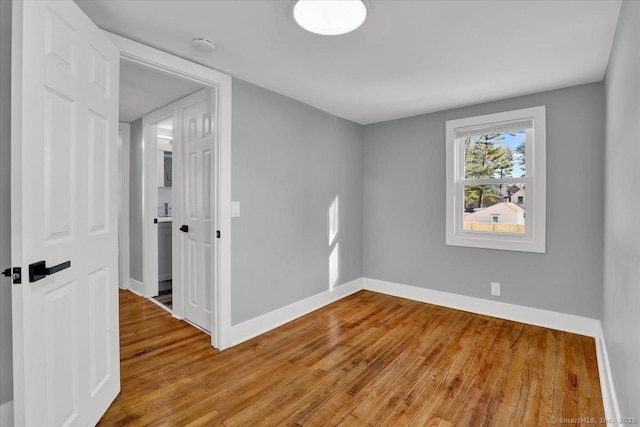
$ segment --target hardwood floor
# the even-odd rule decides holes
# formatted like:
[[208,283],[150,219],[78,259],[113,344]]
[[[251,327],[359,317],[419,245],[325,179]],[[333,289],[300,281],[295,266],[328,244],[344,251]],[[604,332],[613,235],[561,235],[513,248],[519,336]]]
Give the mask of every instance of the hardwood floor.
[[405,426],[540,426],[552,424],[552,418],[604,417],[596,359],[594,339],[586,337],[435,306],[366,291],[362,291],[224,352],[219,352],[210,347],[210,337],[184,322],[175,319],[160,307],[127,291],[120,291],[122,391],[99,425],[193,425],[260,426],[283,425],[310,426]]

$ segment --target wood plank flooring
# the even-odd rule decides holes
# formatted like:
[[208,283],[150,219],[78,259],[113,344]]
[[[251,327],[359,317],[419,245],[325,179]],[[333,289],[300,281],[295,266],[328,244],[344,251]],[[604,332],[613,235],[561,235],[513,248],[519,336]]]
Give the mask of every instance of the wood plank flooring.
[[366,291],[362,291],[224,352],[219,352],[210,347],[210,337],[184,322],[175,319],[160,307],[127,291],[120,291],[121,366],[122,391],[98,425],[235,426],[268,426],[283,425],[306,426],[543,426],[552,424],[552,418],[604,417],[596,359],[594,339],[586,337],[402,299]]

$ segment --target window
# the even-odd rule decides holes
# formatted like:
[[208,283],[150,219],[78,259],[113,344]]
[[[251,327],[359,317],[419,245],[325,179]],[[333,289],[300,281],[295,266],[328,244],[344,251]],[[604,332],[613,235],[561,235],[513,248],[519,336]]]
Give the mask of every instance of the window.
[[446,245],[545,253],[546,203],[545,199],[546,183],[546,115],[544,106],[448,121],[446,125],[447,150]]

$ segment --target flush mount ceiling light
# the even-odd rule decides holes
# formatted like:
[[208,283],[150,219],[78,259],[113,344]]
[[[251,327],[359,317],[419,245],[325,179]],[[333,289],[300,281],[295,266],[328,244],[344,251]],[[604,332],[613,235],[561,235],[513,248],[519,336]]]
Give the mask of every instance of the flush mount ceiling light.
[[339,35],[348,33],[360,27],[365,20],[367,15],[367,10],[366,6],[362,0],[297,0],[293,8],[293,15],[296,22],[304,29],[310,32],[322,35]]
[[196,50],[203,53],[212,53],[215,49],[215,45],[212,40],[204,37],[194,37],[192,41],[192,47]]

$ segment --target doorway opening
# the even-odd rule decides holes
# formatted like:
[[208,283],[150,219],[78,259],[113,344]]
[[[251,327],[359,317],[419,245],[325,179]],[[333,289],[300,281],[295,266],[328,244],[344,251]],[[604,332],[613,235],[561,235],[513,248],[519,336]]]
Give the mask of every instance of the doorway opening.
[[[222,348],[222,326],[217,331],[215,325],[221,323],[221,298],[220,285],[225,271],[220,260],[224,255],[217,237],[226,220],[220,213],[228,193],[223,183],[224,170],[221,166],[221,143],[230,142],[221,130],[222,106],[221,87],[188,75],[147,63],[122,53],[120,70],[120,161],[121,199],[120,262],[129,267],[129,277],[121,278],[121,288],[128,289],[160,305],[173,315],[211,333],[213,347]],[[126,44],[134,42],[111,35],[116,40]],[[170,61],[184,61],[172,56]],[[206,73],[218,73],[207,68]],[[128,246],[129,253],[121,247]]]
[[[158,302],[173,312],[173,269],[172,265],[173,251],[173,239],[172,232],[174,227],[173,216],[174,195],[173,184],[173,149],[174,145],[173,124],[173,116],[155,125],[156,144],[156,156],[157,196],[155,205],[157,206],[157,235],[158,295],[153,297]],[[148,248],[143,244],[143,251]],[[178,288],[181,289],[181,283]]]
[[[190,279],[199,275],[197,249],[182,244],[182,233],[193,234],[195,230],[182,225],[185,220],[183,213],[187,208],[187,186],[195,186],[192,203],[196,208],[189,219],[205,213],[196,209],[207,203],[207,212],[211,212],[211,186],[200,183],[191,183],[192,177],[203,176],[202,163],[185,158],[192,144],[188,131],[202,134],[204,123],[191,125],[184,120],[185,108],[191,105],[192,93],[207,92],[201,99],[210,115],[211,99],[208,90],[201,85],[127,60],[122,60],[120,67],[120,100],[119,121],[129,124],[129,186],[130,273],[134,291],[160,304],[178,318],[185,318],[205,330],[211,331],[210,309],[195,319],[186,317],[183,294],[192,290]],[[200,277],[197,284],[200,288],[193,298],[185,298],[204,307],[203,299],[211,295],[212,277]],[[195,256],[193,262],[182,262],[191,255]]]

